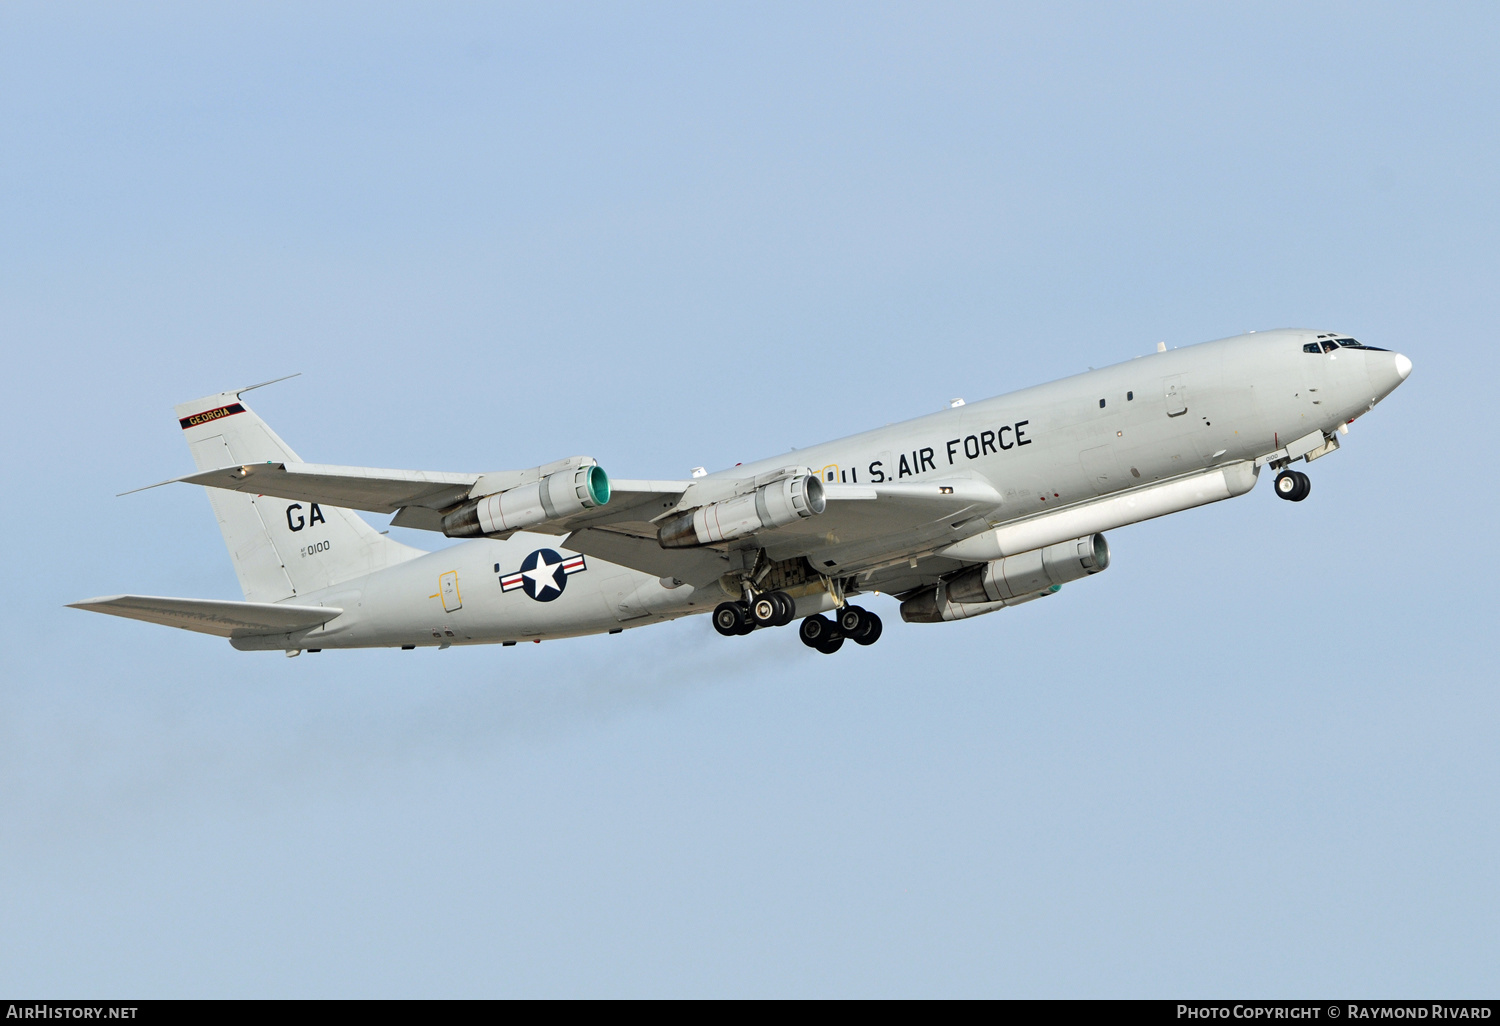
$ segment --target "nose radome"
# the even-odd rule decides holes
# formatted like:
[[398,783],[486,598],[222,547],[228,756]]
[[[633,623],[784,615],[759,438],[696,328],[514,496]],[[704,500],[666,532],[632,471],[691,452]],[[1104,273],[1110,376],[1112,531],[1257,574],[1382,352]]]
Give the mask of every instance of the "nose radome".
[[1413,366],[1411,360],[1405,356],[1399,353],[1395,355],[1395,370],[1403,382],[1409,375]]

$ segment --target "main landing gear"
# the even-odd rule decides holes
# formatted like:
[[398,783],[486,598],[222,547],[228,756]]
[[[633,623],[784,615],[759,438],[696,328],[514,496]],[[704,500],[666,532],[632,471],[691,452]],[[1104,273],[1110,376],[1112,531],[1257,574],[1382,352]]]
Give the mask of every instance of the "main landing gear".
[[804,644],[824,654],[832,654],[841,648],[846,638],[850,639],[863,646],[874,644],[882,634],[882,622],[876,614],[857,606],[847,605],[837,612],[834,621],[822,615],[814,615],[804,619],[799,630],[799,635]]
[[1282,499],[1295,502],[1303,501],[1310,493],[1311,487],[1310,478],[1305,473],[1288,469],[1281,472],[1276,478],[1274,484],[1276,494]]
[[712,619],[715,629],[723,636],[745,635],[759,627],[786,626],[795,616],[795,601],[783,592],[777,591],[758,596],[751,602],[724,602],[715,608]]
[[[882,622],[876,614],[857,606],[845,605],[832,619],[821,614],[805,618],[798,631],[803,643],[825,654],[831,654],[839,650],[846,638],[867,646],[878,640],[882,632]],[[745,635],[760,627],[776,627],[788,625],[795,616],[795,601],[781,591],[756,596],[752,602],[723,602],[716,607],[712,615],[714,629],[723,636]]]

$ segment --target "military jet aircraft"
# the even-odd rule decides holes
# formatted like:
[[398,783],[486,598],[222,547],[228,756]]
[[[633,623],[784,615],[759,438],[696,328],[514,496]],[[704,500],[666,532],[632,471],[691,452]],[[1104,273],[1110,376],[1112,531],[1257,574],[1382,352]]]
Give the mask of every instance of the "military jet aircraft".
[[[955,400],[940,412],[734,468],[678,480],[612,480],[593,458],[578,456],[524,470],[465,474],[306,464],[243,402],[244,388],[180,404],[175,413],[199,472],[172,480],[205,486],[244,592],[244,601],[121,595],[76,602],[77,607],[228,637],[235,649],[300,652],[365,647],[413,648],[544,640],[610,632],[704,612],[725,637],[799,622],[800,640],[823,654],[879,639],[883,621],[853,600],[878,592],[896,597],[905,622],[938,624],[1040,599],[1109,567],[1110,551],[1102,532],[1247,493],[1264,466],[1274,469],[1276,495],[1296,503],[1308,498],[1310,478],[1290,465],[1336,452],[1349,426],[1407,379],[1411,360],[1335,332],[1281,328],[1170,350],[982,401]],[[436,532],[464,542],[426,553],[379,533],[353,510],[393,515],[392,525]]]

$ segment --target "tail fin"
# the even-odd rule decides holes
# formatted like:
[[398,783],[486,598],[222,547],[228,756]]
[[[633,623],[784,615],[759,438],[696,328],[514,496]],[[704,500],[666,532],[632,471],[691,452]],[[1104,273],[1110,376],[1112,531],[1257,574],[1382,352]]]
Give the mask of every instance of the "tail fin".
[[[251,495],[215,488],[206,489],[247,601],[276,602],[334,585],[421,555],[423,551],[398,543],[380,534],[351,510]],[[221,393],[178,405],[174,408],[199,471],[262,462],[301,462],[295,453],[252,411],[240,401],[241,390]]]

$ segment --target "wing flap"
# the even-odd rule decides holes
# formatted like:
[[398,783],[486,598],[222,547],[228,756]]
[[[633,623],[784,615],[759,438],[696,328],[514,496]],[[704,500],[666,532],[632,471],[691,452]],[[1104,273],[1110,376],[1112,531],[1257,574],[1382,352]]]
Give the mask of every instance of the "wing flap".
[[657,542],[655,526],[645,523],[635,524],[620,524],[577,531],[568,536],[567,548],[613,563],[663,578],[675,578],[698,589],[711,583],[731,568],[726,554],[714,548],[664,549]]
[[282,633],[319,626],[339,616],[344,610],[334,607],[289,605],[284,604],[133,595],[119,595],[88,599],[68,606],[224,637]]
[[840,566],[880,554],[923,548],[976,516],[986,515],[1001,505],[1002,495],[986,481],[961,478],[929,482],[889,483],[866,486],[827,485],[824,490],[828,503],[824,513],[752,535],[753,541],[766,548],[768,555],[777,560],[803,555],[813,559],[818,566]]

